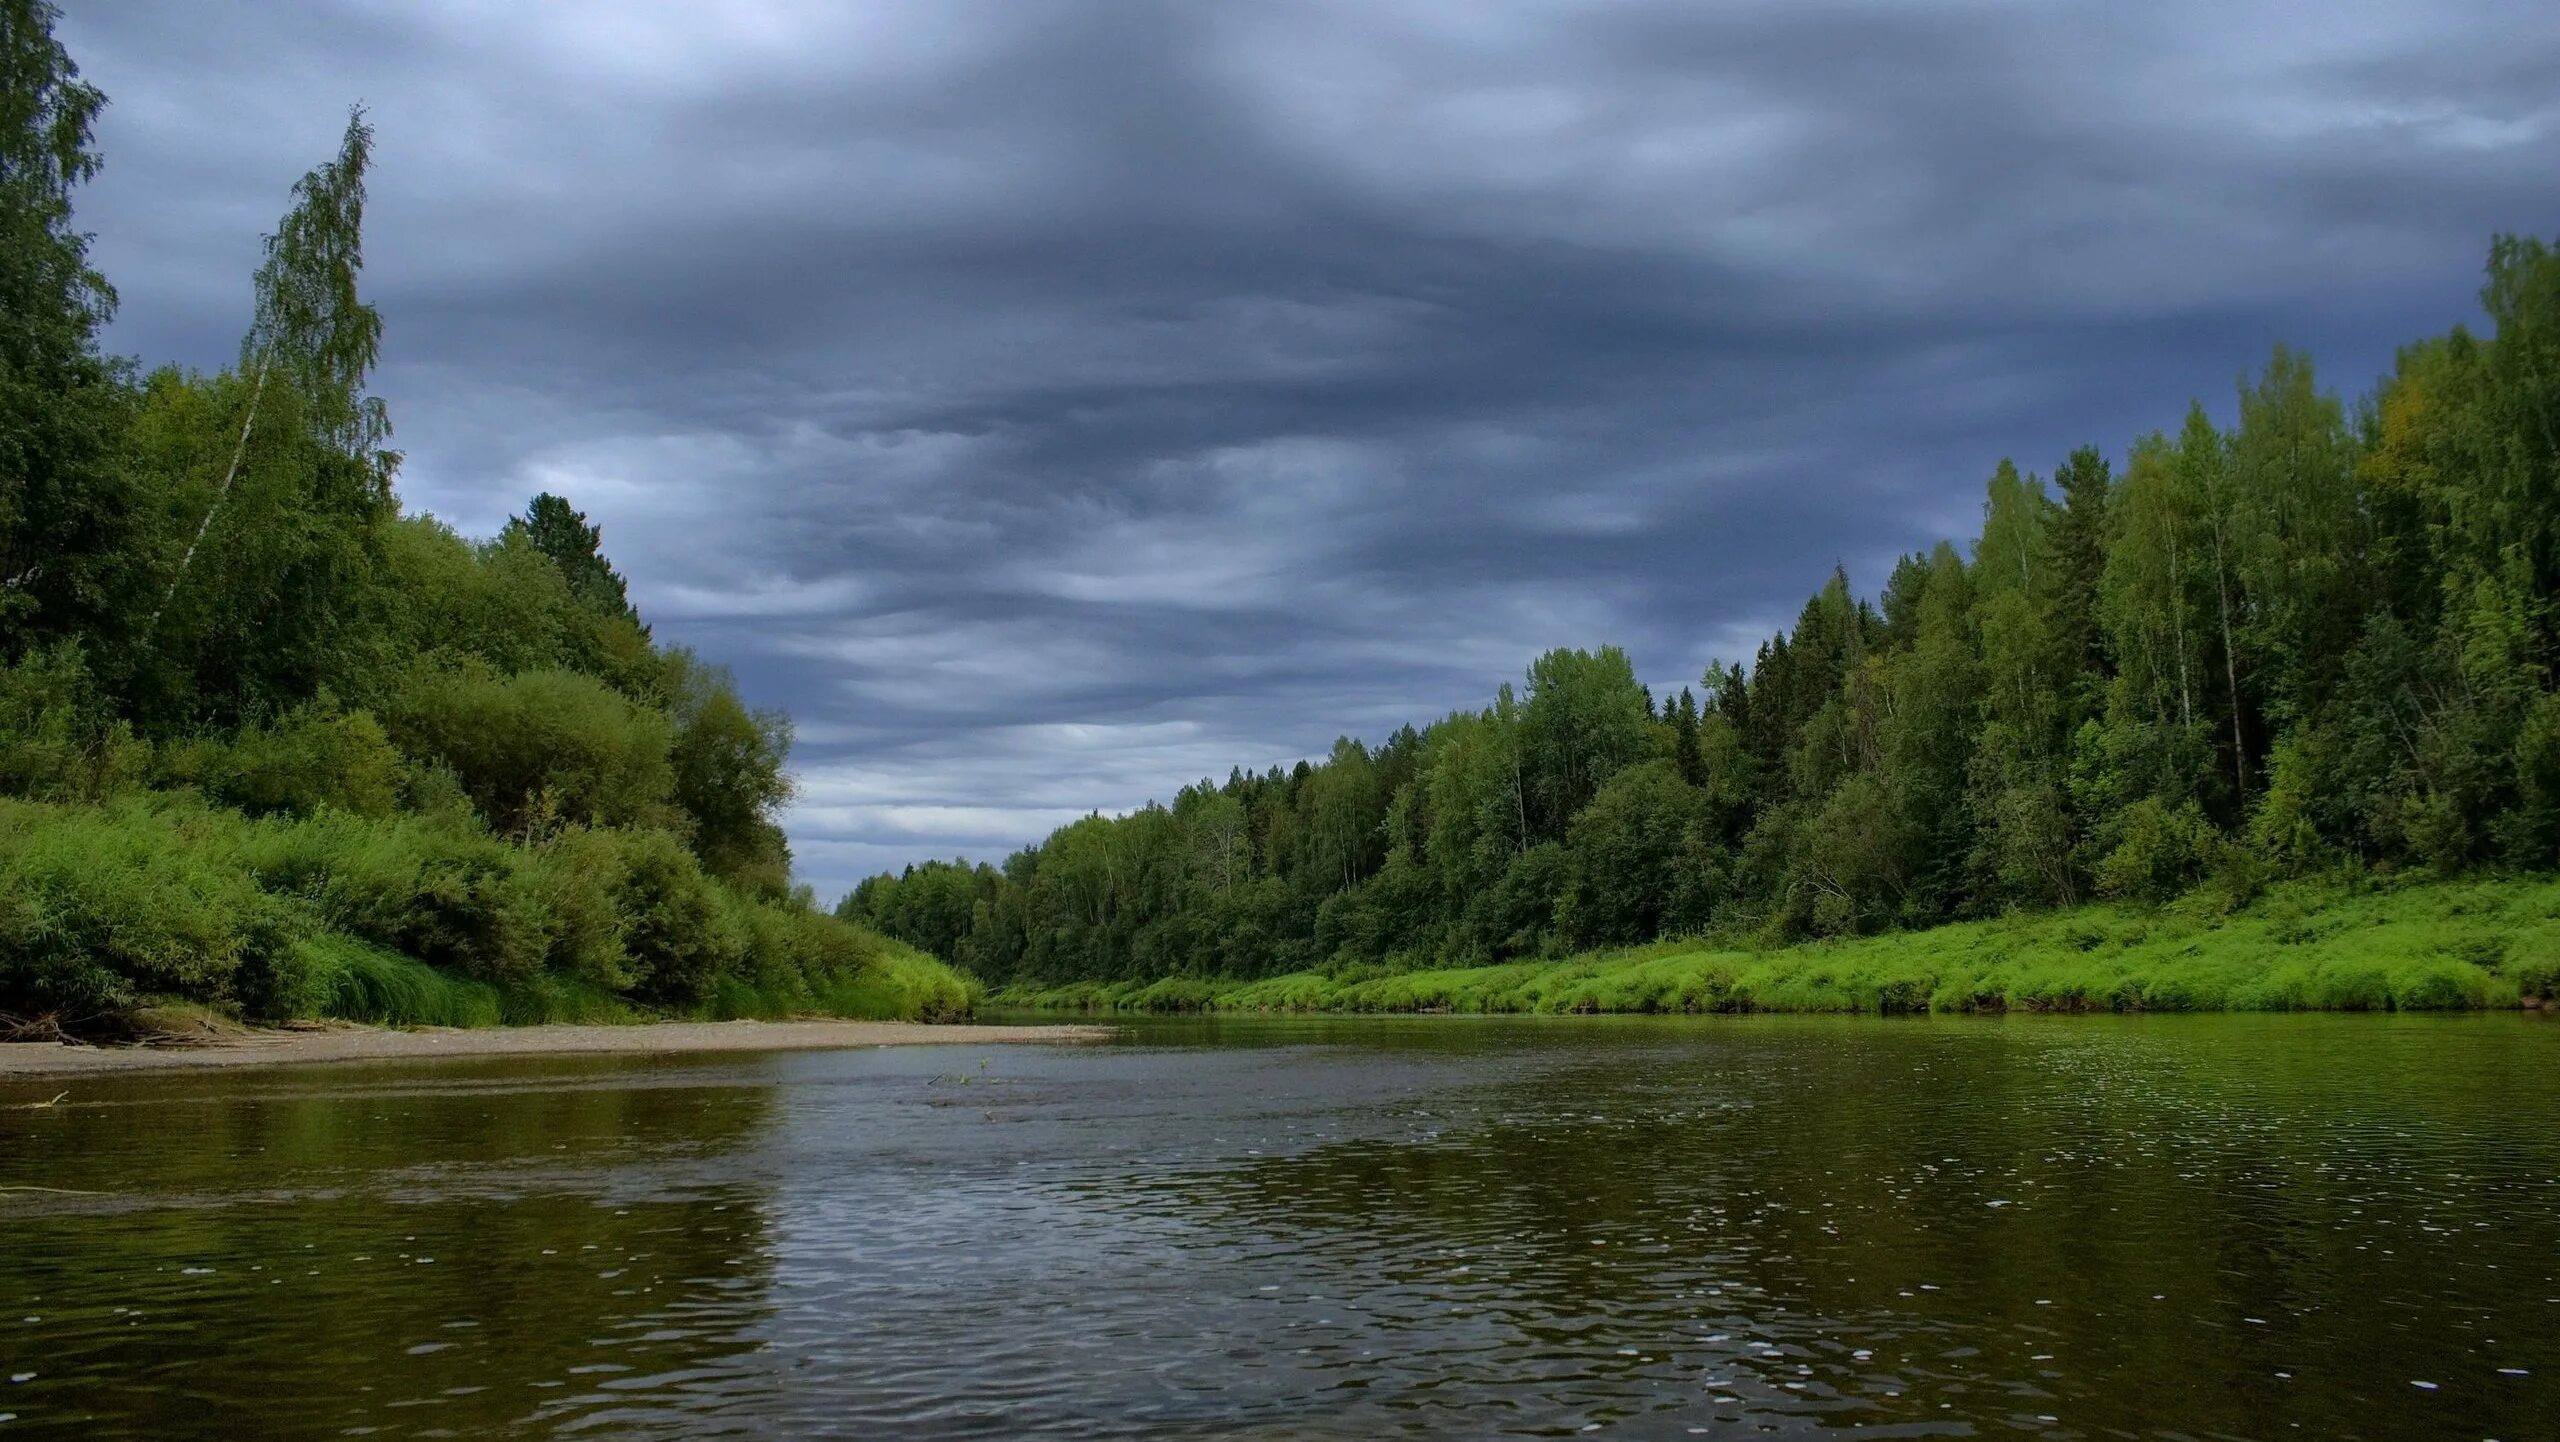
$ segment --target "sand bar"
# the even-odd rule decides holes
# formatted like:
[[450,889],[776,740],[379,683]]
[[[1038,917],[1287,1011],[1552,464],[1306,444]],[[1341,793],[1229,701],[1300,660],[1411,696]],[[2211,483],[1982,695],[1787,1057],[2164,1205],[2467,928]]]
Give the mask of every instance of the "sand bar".
[[873,1021],[809,1020],[778,1022],[671,1022],[625,1025],[576,1025],[406,1030],[347,1025],[303,1029],[231,1031],[201,1043],[169,1046],[70,1046],[53,1043],[0,1043],[0,1076],[130,1073],[231,1067],[446,1057],[774,1052],[896,1045],[967,1045],[1092,1042],[1109,1038],[1116,1028],[1087,1025],[1004,1026]]

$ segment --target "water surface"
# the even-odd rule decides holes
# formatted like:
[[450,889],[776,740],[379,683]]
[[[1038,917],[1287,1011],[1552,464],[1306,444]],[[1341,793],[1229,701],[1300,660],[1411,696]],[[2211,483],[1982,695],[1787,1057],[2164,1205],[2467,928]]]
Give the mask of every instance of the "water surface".
[[57,1108],[0,1112],[0,1436],[1070,1436],[1335,1438],[1541,1436],[2560,1437],[2560,1025],[2521,1017],[2099,1019],[1360,1019],[1149,1023],[1115,1046],[919,1048],[715,1059],[587,1058],[0,1083],[0,1107],[72,1089]]

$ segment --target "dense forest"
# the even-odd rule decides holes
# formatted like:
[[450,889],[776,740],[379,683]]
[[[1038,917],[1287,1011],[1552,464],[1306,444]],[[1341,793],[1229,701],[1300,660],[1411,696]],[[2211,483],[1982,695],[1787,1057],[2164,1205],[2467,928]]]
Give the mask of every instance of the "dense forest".
[[2512,237],[2491,246],[2481,300],[2489,323],[2409,345],[2371,395],[2350,409],[2289,349],[2239,382],[2236,425],[2218,427],[2201,404],[2118,459],[2084,446],[2042,478],[2002,461],[1989,479],[1978,537],[1905,556],[1871,599],[1836,572],[1749,662],[1712,666],[1695,687],[1657,699],[1618,649],[1551,651],[1486,706],[1367,743],[1345,737],[1324,761],[1200,782],[1125,817],[1088,816],[996,865],[933,862],[863,882],[837,910],[1016,988],[1192,976],[1255,978],[1321,966],[1357,974],[1472,965],[1698,934],[1767,942],[1913,928],[2104,898],[2150,902],[2204,888],[2240,902],[2280,876],[2550,869],[2560,857],[2560,613],[2560,252]]
[[387,408],[367,387],[381,348],[382,320],[359,293],[371,130],[354,114],[337,153],[300,180],[249,284],[250,320],[235,366],[216,374],[141,367],[100,350],[117,295],[93,267],[71,201],[100,163],[90,138],[105,97],[80,79],[39,0],[0,3],[0,740],[0,1014],[74,1027],[168,995],[274,1016],[328,1013],[421,1021],[813,1008],[895,1014],[966,1003],[957,980],[937,964],[824,914],[797,888],[775,810],[787,797],[788,718],[745,706],[726,672],[651,636],[585,516],[548,494],[485,542],[401,509]]

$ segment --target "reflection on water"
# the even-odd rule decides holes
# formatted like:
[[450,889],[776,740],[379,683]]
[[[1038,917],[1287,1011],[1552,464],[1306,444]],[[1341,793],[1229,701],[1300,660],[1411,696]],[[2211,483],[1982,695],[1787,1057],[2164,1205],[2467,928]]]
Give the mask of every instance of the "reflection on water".
[[[2560,1024],[2501,1018],[1373,1020],[1152,1023],[1120,1048],[922,1048],[710,1061],[578,1058],[81,1083],[58,1109],[0,1111],[0,1187],[0,1222],[0,1442],[10,1435],[1208,1436],[1797,1435],[2132,1437],[2560,1437]],[[8,1083],[0,1105],[61,1088]]]

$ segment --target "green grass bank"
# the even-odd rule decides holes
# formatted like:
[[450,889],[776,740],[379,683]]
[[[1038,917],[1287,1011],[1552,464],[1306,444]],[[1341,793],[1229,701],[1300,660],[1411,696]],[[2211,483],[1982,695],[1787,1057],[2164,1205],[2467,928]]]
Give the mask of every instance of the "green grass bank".
[[817,911],[805,900],[752,895],[704,874],[682,847],[661,834],[571,827],[522,844],[493,838],[465,813],[363,817],[336,811],[254,818],[183,793],[154,793],[85,805],[0,800],[0,1033],[114,1035],[164,1003],[182,1003],[261,1023],[332,1017],[391,1025],[473,1026],[821,1016],[889,1020],[948,1020],[969,1016],[980,999],[977,983],[917,949]]
[[990,1005],[1060,1010],[1574,1013],[1609,1012],[2040,1012],[2481,1010],[2553,1005],[2560,992],[2560,880],[2474,879],[2351,886],[2307,881],[2277,886],[2238,910],[2205,893],[2159,908],[2100,905],[1897,933],[1767,948],[1690,940],[1553,959],[1447,969],[1306,971],[1253,980],[1177,977],[1151,981],[998,990]]

